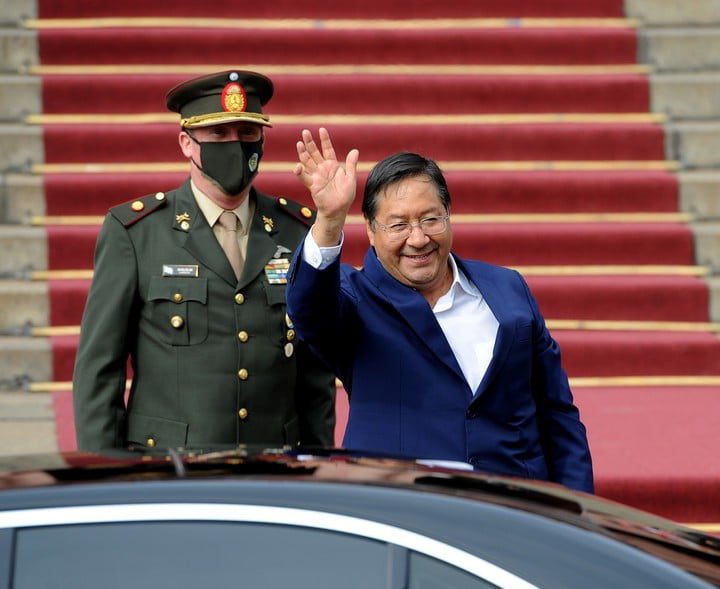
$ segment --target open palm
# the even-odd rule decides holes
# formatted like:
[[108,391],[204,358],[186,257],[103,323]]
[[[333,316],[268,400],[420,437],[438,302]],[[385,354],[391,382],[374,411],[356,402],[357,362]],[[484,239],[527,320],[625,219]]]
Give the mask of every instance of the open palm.
[[317,147],[309,130],[302,130],[302,140],[296,144],[299,162],[294,168],[294,172],[309,191],[318,211],[318,215],[330,219],[344,219],[355,197],[357,180],[357,165],[359,153],[355,148],[348,153],[344,167],[337,159],[329,134],[325,128],[319,128],[319,134],[321,149]]

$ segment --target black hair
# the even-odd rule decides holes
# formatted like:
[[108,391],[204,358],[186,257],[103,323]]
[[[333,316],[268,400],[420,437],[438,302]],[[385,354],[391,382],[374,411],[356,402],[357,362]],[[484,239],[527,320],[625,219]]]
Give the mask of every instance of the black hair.
[[399,152],[388,157],[377,163],[370,172],[365,187],[362,204],[362,212],[369,223],[374,221],[378,206],[378,197],[388,186],[405,179],[416,177],[426,177],[435,185],[440,199],[446,211],[450,210],[451,199],[447,184],[441,170],[435,161],[417,154],[409,152]]

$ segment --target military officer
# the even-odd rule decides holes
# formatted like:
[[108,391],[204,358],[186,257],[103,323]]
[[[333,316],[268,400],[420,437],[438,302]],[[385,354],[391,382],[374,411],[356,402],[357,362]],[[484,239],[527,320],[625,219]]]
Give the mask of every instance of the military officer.
[[[264,128],[272,126],[261,108],[272,98],[273,84],[267,77],[250,71],[228,71],[192,79],[173,88],[167,95],[167,107],[180,115],[179,145],[189,164],[189,179],[171,192],[158,192],[112,208],[106,217],[96,244],[94,277],[84,313],[73,382],[76,429],[79,449],[88,450],[130,446],[206,448],[238,444],[289,445],[332,445],[334,422],[334,377],[298,339],[286,311],[285,292],[289,255],[304,238],[315,214],[288,199],[265,196],[252,187],[263,154]],[[128,366],[132,369],[129,395],[125,395]]]

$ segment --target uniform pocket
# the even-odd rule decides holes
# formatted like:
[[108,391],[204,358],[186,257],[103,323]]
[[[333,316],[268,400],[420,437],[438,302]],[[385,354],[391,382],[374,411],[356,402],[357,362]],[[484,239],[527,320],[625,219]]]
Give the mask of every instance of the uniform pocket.
[[146,416],[141,414],[131,413],[128,417],[128,443],[139,444],[145,446],[162,448],[185,447],[187,438],[188,424],[181,422],[158,417]]
[[148,300],[152,307],[152,322],[159,332],[160,338],[169,345],[182,346],[195,345],[203,342],[208,338],[207,278],[171,277],[152,276],[150,280],[148,292]]
[[268,308],[266,313],[267,319],[266,323],[270,340],[278,346],[284,345],[289,327],[286,322],[286,286],[283,284],[275,284],[263,283]]

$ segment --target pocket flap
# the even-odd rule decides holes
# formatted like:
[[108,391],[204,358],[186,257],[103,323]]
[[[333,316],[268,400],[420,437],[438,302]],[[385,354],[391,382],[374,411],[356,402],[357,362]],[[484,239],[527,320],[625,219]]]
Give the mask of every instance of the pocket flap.
[[[193,301],[206,304],[207,300],[207,278],[201,277],[194,278],[182,277],[167,277],[151,276],[148,292],[148,300],[152,301],[157,300],[167,300],[175,302]],[[181,298],[175,296],[179,294]]]
[[268,304],[271,306],[279,304],[285,304],[286,300],[286,285],[282,284],[263,284],[266,294]]
[[128,417],[128,442],[132,442],[147,445],[148,439],[153,438],[155,447],[164,448],[185,446],[187,438],[188,424],[181,422],[158,417],[146,416],[141,414],[131,413]]

